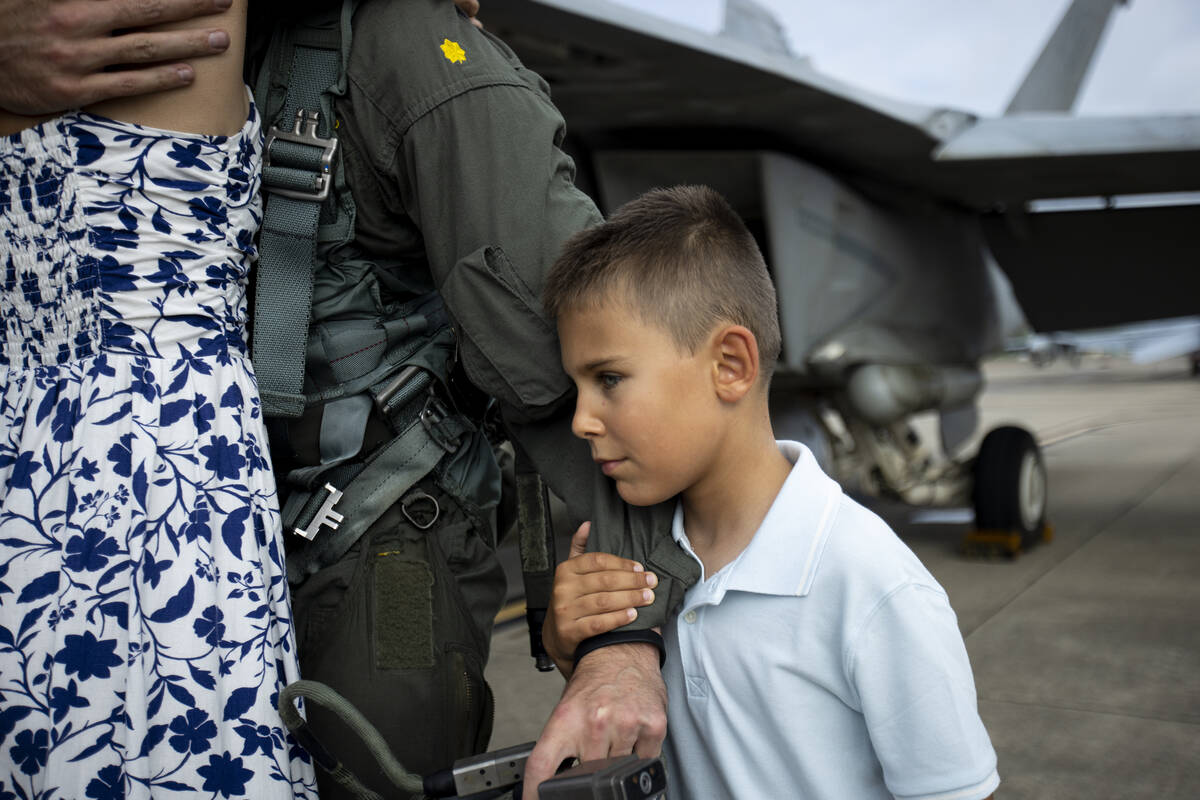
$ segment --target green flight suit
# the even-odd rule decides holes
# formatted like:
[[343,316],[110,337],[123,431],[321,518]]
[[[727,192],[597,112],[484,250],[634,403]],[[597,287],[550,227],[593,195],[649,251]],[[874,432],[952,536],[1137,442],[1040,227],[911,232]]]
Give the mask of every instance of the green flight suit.
[[[452,319],[460,361],[473,384],[500,402],[507,428],[576,518],[593,520],[590,546],[639,560],[661,577],[655,605],[639,614],[636,627],[662,625],[698,572],[669,537],[672,506],[631,510],[591,461],[588,446],[570,433],[574,389],[560,367],[557,337],[539,302],[545,277],[566,238],[601,218],[591,201],[573,185],[574,163],[560,150],[565,126],[541,77],[524,68],[504,43],[471,25],[448,0],[364,0],[354,17],[346,96],[336,106],[346,179],[356,203],[355,241],[364,254],[391,268],[368,280],[333,270],[317,271],[314,299],[337,312],[339,297],[352,306],[358,294],[404,297],[437,288]],[[503,578],[493,554],[494,536],[478,512],[486,502],[461,510],[433,477],[421,484],[443,507],[434,529],[422,532],[392,508],[341,561],[312,576],[293,593],[303,676],[333,685],[369,716],[409,769],[422,774],[486,745],[490,724],[479,720],[485,705],[478,652],[486,653],[493,618],[503,597]],[[430,692],[446,700],[417,701],[392,687],[430,667],[426,657],[402,646],[423,633],[380,622],[401,615],[409,628],[438,605],[439,599],[464,610],[474,629],[439,630],[431,643],[462,663],[466,680],[450,685],[429,669]],[[365,755],[333,736],[331,743],[345,762],[378,791],[388,787]],[[310,706],[311,725],[322,738],[338,726]],[[318,450],[300,436],[291,455],[312,461]],[[431,575],[413,566],[423,557],[432,563]],[[321,784],[322,797],[339,796],[327,780]]]

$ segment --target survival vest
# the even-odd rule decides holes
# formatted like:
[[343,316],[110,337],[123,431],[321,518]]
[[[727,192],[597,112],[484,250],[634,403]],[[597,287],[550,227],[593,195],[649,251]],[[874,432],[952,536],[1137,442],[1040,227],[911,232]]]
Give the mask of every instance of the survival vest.
[[[334,110],[336,99],[345,95],[345,67],[349,54],[354,0],[348,0],[337,10],[275,32],[254,93],[267,131],[263,180],[265,204],[256,281],[252,350],[265,416],[295,419],[320,406],[319,463],[291,470],[284,481],[282,514],[285,532],[309,539],[311,544],[288,557],[289,582],[298,583],[341,557],[380,515],[445,458],[444,468],[487,471],[494,458],[455,458],[464,446],[487,447],[483,437],[473,437],[474,423],[454,408],[449,385],[455,357],[454,334],[440,297],[434,293],[392,302],[381,285],[389,265],[364,256],[354,244],[355,200],[343,181]],[[498,474],[478,474],[452,483],[498,491]],[[367,436],[372,417],[386,419],[388,431]]]
[[[297,586],[343,557],[369,528],[395,506],[418,528],[432,528],[437,522],[437,502],[413,487],[435,470],[448,477],[439,484],[460,488],[456,498],[464,507],[483,508],[499,499],[500,477],[489,439],[480,431],[487,402],[474,397],[466,411],[455,380],[455,336],[440,296],[435,292],[399,299],[385,289],[389,272],[399,268],[363,253],[355,242],[355,200],[343,177],[335,105],[346,93],[346,71],[352,40],[351,22],[358,0],[343,0],[341,6],[274,30],[256,77],[254,96],[267,132],[262,186],[265,202],[256,272],[252,350],[264,412],[271,424],[273,448],[282,431],[297,430],[319,445],[319,461],[293,467],[280,482],[284,536],[301,536],[309,542],[288,549],[288,581]],[[540,645],[540,623],[548,599],[555,561],[544,483],[522,462],[516,476],[523,565],[531,614],[531,648],[541,670],[553,668]],[[346,771],[312,739],[294,709],[287,708],[288,724],[326,769]],[[434,611],[434,640],[452,636],[454,610]],[[280,698],[284,705],[297,693],[319,702],[318,697],[298,687]],[[491,717],[480,724],[479,749],[487,742]],[[416,683],[404,690],[418,694],[426,690]]]

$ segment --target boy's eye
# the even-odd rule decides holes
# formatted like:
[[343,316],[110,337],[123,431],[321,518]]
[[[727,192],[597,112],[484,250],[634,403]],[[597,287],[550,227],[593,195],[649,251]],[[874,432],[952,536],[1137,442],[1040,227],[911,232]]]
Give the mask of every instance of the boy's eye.
[[619,384],[622,379],[622,376],[611,373],[603,373],[598,376],[598,381],[603,389],[613,389]]

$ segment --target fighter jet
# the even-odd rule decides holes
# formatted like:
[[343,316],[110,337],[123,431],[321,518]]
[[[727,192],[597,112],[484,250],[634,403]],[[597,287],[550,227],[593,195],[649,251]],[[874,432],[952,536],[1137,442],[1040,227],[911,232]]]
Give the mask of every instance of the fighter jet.
[[1074,366],[1079,366],[1083,356],[1125,357],[1135,364],[1146,364],[1187,356],[1192,376],[1200,376],[1200,316],[1173,319],[1134,323],[1115,327],[1077,331],[1058,331],[1047,333],[1034,333],[1011,339],[1006,351],[1025,353],[1036,366],[1044,366],[1063,356]]
[[[791,52],[776,20],[751,0],[728,0],[725,30],[713,36],[604,0],[488,0],[485,22],[549,83],[568,126],[567,148],[577,161],[579,183],[607,212],[651,187],[703,183],[720,190],[742,214],[759,241],[778,288],[784,348],[771,399],[777,435],[806,442],[831,474],[851,489],[921,505],[972,505],[980,529],[1016,532],[1027,542],[1043,534],[1047,501],[1045,467],[1033,435],[1012,425],[991,430],[976,451],[976,400],[982,388],[980,358],[1003,349],[1002,302],[1006,274],[1027,317],[1037,331],[1073,329],[1193,314],[1200,287],[1195,248],[1184,234],[1200,229],[1200,204],[1140,203],[1146,194],[1200,191],[1200,116],[1079,118],[1069,112],[1119,0],[1074,0],[1002,117],[983,118],[969,112],[897,102],[831,78]],[[940,441],[921,441],[913,417],[933,414],[939,419]],[[1042,212],[1065,197],[1076,206]]]

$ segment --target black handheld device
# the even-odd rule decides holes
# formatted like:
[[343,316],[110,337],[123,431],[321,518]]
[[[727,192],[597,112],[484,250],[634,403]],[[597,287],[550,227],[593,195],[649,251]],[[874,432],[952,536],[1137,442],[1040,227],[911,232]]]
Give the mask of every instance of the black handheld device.
[[628,755],[582,763],[542,783],[539,789],[539,800],[663,800],[667,786],[665,769],[660,758],[641,758],[635,755]]

